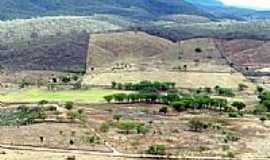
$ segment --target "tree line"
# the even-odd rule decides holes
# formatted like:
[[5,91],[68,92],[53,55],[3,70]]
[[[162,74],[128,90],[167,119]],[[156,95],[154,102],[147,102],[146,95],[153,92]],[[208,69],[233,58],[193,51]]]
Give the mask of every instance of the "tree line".
[[112,82],[111,86],[113,90],[114,89],[126,90],[141,91],[145,91],[160,92],[167,91],[171,89],[175,89],[175,85],[177,85],[173,82],[162,82],[154,81],[156,82],[146,81],[140,81],[142,82],[134,83],[126,83]]
[[230,106],[227,100],[228,99],[218,98],[211,98],[210,96],[206,95],[185,95],[178,93],[168,93],[164,94],[160,93],[151,93],[140,92],[136,93],[129,93],[131,94],[120,93],[109,95],[104,97],[105,100],[109,103],[113,102],[118,103],[153,103],[164,104],[172,106],[176,111],[183,111],[189,109],[210,109],[222,111],[231,111],[236,110],[240,111],[246,107],[246,106],[243,102],[235,101]]

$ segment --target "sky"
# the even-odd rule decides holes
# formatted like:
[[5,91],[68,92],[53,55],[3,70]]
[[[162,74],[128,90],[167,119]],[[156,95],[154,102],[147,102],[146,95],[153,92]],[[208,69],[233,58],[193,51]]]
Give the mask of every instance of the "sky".
[[221,1],[225,4],[227,5],[234,6],[238,6],[242,7],[255,9],[262,10],[270,10],[270,0],[219,0]]

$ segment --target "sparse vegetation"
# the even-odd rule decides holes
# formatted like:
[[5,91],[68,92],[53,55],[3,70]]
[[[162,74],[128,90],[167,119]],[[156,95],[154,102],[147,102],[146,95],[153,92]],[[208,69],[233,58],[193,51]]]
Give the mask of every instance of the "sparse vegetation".
[[165,155],[166,153],[166,149],[165,145],[151,145],[147,151],[148,154],[159,155]]

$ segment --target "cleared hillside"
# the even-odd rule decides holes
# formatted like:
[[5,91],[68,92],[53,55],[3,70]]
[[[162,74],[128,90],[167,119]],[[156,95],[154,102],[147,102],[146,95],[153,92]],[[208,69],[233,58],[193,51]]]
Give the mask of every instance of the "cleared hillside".
[[205,86],[210,87],[217,85],[234,87],[236,88],[239,83],[249,83],[242,74],[236,72],[227,62],[216,47],[215,39],[202,38],[200,39],[192,39],[174,43],[168,40],[164,39],[141,32],[122,32],[120,33],[92,34],[90,39],[89,48],[87,68],[87,74],[84,79],[84,84],[89,85],[109,85],[112,81],[131,82],[146,80],[168,81],[172,81],[176,82],[178,87],[188,88],[189,87],[193,88]]
[[25,20],[16,20],[4,22],[0,22],[0,63],[2,68],[10,70],[43,70],[66,71],[80,71],[84,69],[89,40],[89,33],[100,32],[104,32],[110,30],[121,30],[126,23],[124,19],[106,16],[105,20],[102,14],[98,16],[88,17],[49,17]]

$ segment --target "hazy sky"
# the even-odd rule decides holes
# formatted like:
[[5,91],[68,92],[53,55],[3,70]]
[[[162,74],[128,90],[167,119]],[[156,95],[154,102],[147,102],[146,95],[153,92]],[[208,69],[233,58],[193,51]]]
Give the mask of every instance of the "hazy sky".
[[266,9],[270,10],[270,0],[219,0],[228,5],[239,6],[250,8],[260,9],[262,10],[266,10]]

